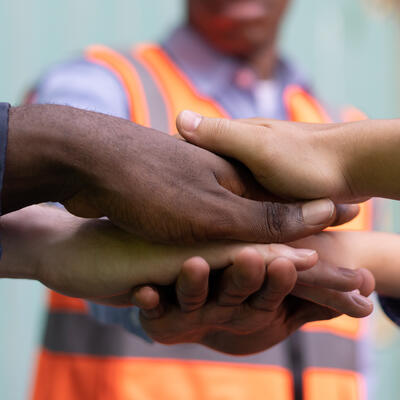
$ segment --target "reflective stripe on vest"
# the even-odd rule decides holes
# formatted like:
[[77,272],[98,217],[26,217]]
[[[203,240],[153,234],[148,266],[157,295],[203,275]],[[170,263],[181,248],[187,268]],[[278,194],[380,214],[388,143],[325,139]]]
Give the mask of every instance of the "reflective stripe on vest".
[[150,122],[148,112],[149,108],[145,101],[143,90],[142,82],[137,73],[136,70],[126,58],[117,52],[105,46],[96,45],[88,48],[86,52],[86,56],[87,60],[100,65],[109,70],[118,78],[125,90],[130,114],[130,119],[143,126],[149,126]]
[[38,367],[38,380],[43,385],[37,385],[35,392],[35,399],[46,400],[87,400],[200,400],[208,399],[213,400],[264,400],[268,399],[279,400],[293,400],[291,373],[285,369],[268,365],[261,365],[203,362],[180,360],[173,362],[166,360],[116,358],[73,356],[43,350],[40,355]]
[[[215,352],[199,345],[164,346],[156,343],[149,344],[118,327],[101,325],[86,315],[85,302],[52,293],[44,347],[40,355],[34,400],[50,399],[73,400],[80,398],[96,399],[183,400],[230,400],[255,399],[294,400],[292,371],[300,361],[292,356],[293,343],[290,339],[263,353],[246,357],[233,357]],[[175,118],[181,110],[188,108],[211,117],[229,116],[215,100],[202,95],[161,48],[152,44],[134,49],[128,56],[102,46],[90,47],[86,53],[87,59],[108,69],[116,75],[125,89],[132,121],[175,134]],[[301,371],[303,379],[304,400],[350,400],[363,399],[363,380],[357,364],[358,340],[363,332],[361,321],[348,317],[341,317],[333,320],[309,324],[296,334],[296,353],[301,354]],[[286,89],[283,100],[291,120],[302,122],[329,122],[329,117],[316,100],[299,86],[291,86]],[[362,214],[352,229],[366,229],[369,225],[369,211]]]
[[200,94],[184,73],[175,64],[160,46],[150,45],[143,45],[133,49],[131,55],[135,58],[142,62],[149,72],[158,86],[168,108],[169,124],[170,128],[169,133],[176,133],[176,127],[175,123],[177,115],[188,107],[203,115],[208,117],[223,118],[229,117],[228,113],[213,99]]

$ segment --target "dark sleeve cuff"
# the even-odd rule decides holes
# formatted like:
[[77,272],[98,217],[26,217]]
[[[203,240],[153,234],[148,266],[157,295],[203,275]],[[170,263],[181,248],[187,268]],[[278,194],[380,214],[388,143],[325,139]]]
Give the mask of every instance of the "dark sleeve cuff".
[[400,326],[400,299],[398,298],[391,298],[387,297],[379,296],[379,300],[382,308],[391,320],[399,326]]
[[[1,202],[3,182],[6,160],[6,155],[8,139],[9,112],[10,107],[10,103],[0,103],[0,216],[2,213],[2,206]],[[0,259],[1,257],[2,249],[0,243]]]

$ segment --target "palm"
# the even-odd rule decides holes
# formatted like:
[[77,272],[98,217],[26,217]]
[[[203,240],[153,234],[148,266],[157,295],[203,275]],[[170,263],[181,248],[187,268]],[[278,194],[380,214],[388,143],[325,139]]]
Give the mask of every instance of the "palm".
[[173,306],[160,318],[155,320],[147,319],[142,315],[141,322],[148,335],[154,340],[163,344],[194,343],[202,344],[215,350],[230,354],[243,355],[265,351],[283,340],[305,323],[320,319],[330,319],[338,314],[327,308],[290,296],[275,309],[259,309],[252,306],[250,301],[239,305],[230,307],[218,305],[215,301],[208,302],[204,307],[189,313],[182,312],[179,306]]

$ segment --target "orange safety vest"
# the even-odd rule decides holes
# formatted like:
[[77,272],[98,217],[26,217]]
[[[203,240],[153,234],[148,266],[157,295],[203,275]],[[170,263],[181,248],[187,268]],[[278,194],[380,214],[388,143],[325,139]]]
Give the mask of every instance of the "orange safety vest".
[[[164,346],[156,343],[150,344],[116,326],[99,324],[88,316],[85,302],[52,292],[50,296],[49,311],[45,340],[39,357],[33,400],[75,400],[80,399],[111,400],[219,400],[223,399],[236,400],[293,400],[300,387],[304,400],[353,400],[364,399],[364,381],[356,357],[364,329],[361,321],[344,316],[331,321],[308,324],[286,341],[263,353],[246,357],[230,357],[198,345]],[[175,119],[180,111],[188,108],[210,117],[228,117],[227,112],[214,100],[199,93],[186,76],[159,46],[148,45],[135,48],[129,55],[123,55],[104,46],[92,46],[86,50],[86,59],[112,71],[126,90],[131,121],[171,133],[176,132]],[[302,122],[330,122],[329,117],[317,101],[300,86],[290,86],[285,91],[283,100],[290,120]],[[371,204],[363,204],[361,214],[353,221],[340,229],[366,230],[370,228]],[[362,118],[361,113],[354,112],[356,119]]]

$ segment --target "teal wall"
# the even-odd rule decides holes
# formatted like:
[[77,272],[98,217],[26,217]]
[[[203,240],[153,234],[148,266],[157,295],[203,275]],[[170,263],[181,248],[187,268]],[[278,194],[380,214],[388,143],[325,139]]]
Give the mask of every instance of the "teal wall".
[[[317,93],[330,105],[352,104],[363,110],[372,118],[395,118],[400,116],[399,91],[399,50],[400,38],[398,30],[400,22],[396,13],[384,13],[366,5],[374,2],[367,0],[337,0],[333,1],[303,0],[294,0],[283,37],[282,46],[286,54],[291,55],[311,76]],[[383,316],[378,306],[372,321],[372,354],[369,362],[373,379],[371,378],[370,399],[391,400],[400,398],[400,334],[396,327]],[[379,230],[391,231],[400,233],[400,208],[397,202],[378,200],[375,206],[375,228]]]
[[[294,0],[283,35],[282,46],[285,53],[293,57],[311,77],[317,92],[324,100],[333,105],[352,103],[363,109],[373,118],[396,117],[400,112],[397,73],[399,61],[397,22],[394,16],[376,12],[365,6],[368,1],[354,0]],[[0,0],[0,87],[1,99],[17,103],[24,92],[48,65],[75,55],[86,45],[98,42],[120,47],[136,41],[147,41],[159,38],[183,16],[183,0],[64,0]],[[43,320],[42,315],[43,291],[39,284],[28,282],[14,282],[3,280],[0,284],[0,400],[21,400],[26,398],[35,348],[40,336]],[[400,362],[400,341],[398,332],[378,312],[374,318],[374,357],[370,363],[376,367],[376,396],[370,397],[382,400],[399,398],[400,388],[398,373]],[[376,223],[377,229],[400,230],[398,204],[380,201],[377,206],[378,216]]]

